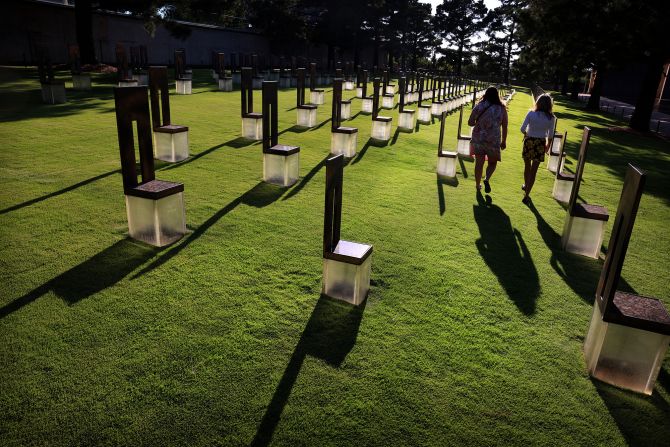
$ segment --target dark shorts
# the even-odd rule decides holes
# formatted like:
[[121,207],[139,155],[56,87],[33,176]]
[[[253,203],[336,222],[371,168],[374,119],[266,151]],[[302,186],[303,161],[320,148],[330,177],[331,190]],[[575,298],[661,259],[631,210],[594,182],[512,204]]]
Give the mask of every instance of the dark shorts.
[[522,155],[523,159],[531,161],[543,162],[545,153],[546,139],[542,138],[526,137],[523,144],[523,150]]

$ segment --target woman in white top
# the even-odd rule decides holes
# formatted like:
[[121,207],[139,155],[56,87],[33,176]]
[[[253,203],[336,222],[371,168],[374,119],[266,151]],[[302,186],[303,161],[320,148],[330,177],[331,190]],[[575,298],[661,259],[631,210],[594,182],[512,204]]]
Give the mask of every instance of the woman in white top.
[[524,175],[524,183],[521,188],[525,193],[522,203],[528,204],[530,200],[529,196],[536,178],[537,171],[540,163],[544,161],[544,155],[549,149],[549,140],[554,129],[554,123],[555,117],[552,111],[553,101],[549,95],[543,93],[536,101],[533,110],[528,112],[520,129],[524,136],[522,156],[525,164]]

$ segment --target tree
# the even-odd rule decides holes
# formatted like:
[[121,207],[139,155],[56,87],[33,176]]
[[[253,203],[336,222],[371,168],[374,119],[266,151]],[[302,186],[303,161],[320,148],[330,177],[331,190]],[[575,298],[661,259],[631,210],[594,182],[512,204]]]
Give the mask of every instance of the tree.
[[435,19],[436,31],[446,40],[448,44],[454,46],[457,50],[457,63],[456,72],[458,76],[462,74],[463,56],[472,46],[472,39],[476,33],[482,31],[482,23],[487,12],[487,9],[482,0],[443,0],[443,3],[437,6],[436,10]]
[[[501,64],[504,84],[509,84],[512,58],[519,53],[518,20],[519,12],[528,5],[526,0],[501,0],[501,4],[497,7],[489,11],[484,21],[487,26],[487,34],[489,38],[487,44],[483,47],[487,54],[502,58]],[[495,63],[495,60],[490,63]]]

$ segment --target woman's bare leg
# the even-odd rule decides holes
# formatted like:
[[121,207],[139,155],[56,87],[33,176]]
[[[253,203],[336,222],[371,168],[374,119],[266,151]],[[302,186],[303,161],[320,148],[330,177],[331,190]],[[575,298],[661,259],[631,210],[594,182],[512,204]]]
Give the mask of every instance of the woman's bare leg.
[[538,161],[533,160],[530,164],[530,168],[529,177],[526,182],[526,189],[525,187],[526,196],[529,196],[535,181],[537,172],[540,164],[540,162]]
[[530,160],[523,158],[524,164],[524,191],[528,191],[528,186],[530,182],[531,162]]
[[497,166],[497,161],[495,160],[489,160],[488,163],[486,171],[486,180],[489,181],[495,170]]
[[485,156],[481,156],[475,155],[475,178],[477,189],[479,189],[481,181],[485,159]]

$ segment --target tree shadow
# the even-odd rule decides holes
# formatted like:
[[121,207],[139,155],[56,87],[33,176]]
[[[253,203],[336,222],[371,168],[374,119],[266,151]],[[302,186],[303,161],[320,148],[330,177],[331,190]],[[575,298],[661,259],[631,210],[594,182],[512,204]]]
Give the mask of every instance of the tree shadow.
[[326,160],[332,155],[328,155],[323,159],[316,165],[302,178],[300,182],[291,189],[282,199],[284,201],[289,199],[298,194],[315,175],[315,174],[325,166]]
[[63,194],[74,190],[99,180],[121,172],[120,170],[113,170],[87,179],[75,184],[54,192],[14,205],[4,209],[0,210],[0,215],[24,208],[43,201]]
[[443,185],[447,185],[452,187],[456,187],[459,183],[457,177],[449,178],[440,176],[439,174],[436,174],[439,211],[440,215],[443,215],[446,209]]
[[341,301],[332,299],[322,294],[317,303],[288,363],[250,445],[256,447],[269,445],[273,435],[280,421],[282,413],[290,396],[306,357],[311,356],[322,360],[332,367],[336,368],[340,367],[355,344],[367,300],[359,306],[352,306]]
[[80,264],[74,267],[28,293],[16,299],[0,308],[0,318],[3,318],[31,303],[51,290],[68,304],[72,305],[117,283],[160,251],[160,248],[154,247],[127,238],[119,241]]
[[236,138],[214,146],[179,162],[167,164],[157,169],[163,171],[178,168],[191,163],[223,147],[229,147],[238,149],[256,145],[260,143],[240,136]]
[[648,397],[617,388],[592,378],[594,386],[629,446],[634,447],[667,446],[670,439],[670,405],[658,392]]
[[132,277],[132,279],[136,279],[141,276],[163,265],[200,237],[211,227],[240,204],[261,208],[269,205],[279,199],[286,190],[286,188],[262,182],[260,182],[252,188],[223,207],[199,226],[187,237],[181,242],[167,250],[165,253]]
[[539,277],[530,253],[521,234],[517,229],[512,227],[510,219],[501,208],[493,204],[490,196],[486,195],[486,200],[482,197],[481,192],[477,191],[477,205],[473,205],[474,218],[479,228],[480,238],[476,241],[476,245],[482,257],[491,270],[497,277],[499,282],[507,294],[521,311],[528,316],[535,313],[535,303],[540,291]]

